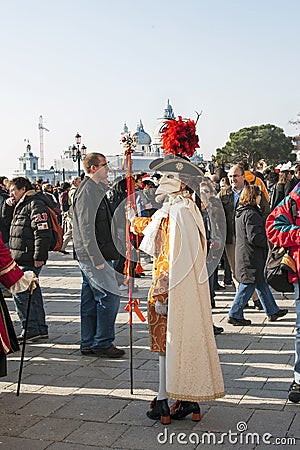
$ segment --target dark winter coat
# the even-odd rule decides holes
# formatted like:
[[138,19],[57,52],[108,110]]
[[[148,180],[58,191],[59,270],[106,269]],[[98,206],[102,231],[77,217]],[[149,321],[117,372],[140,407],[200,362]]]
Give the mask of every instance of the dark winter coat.
[[10,197],[9,196],[7,192],[1,189],[0,190],[0,231],[2,234],[2,239],[4,243],[8,243],[9,239],[9,223],[7,223],[3,217],[3,209],[6,199]]
[[[218,194],[218,196],[221,200],[224,210],[226,221],[226,244],[232,244],[234,239],[235,233],[235,216],[236,210],[234,207],[234,195],[231,187],[227,188],[222,188]],[[263,194],[261,198],[260,208],[261,214],[265,221],[270,212],[270,206]],[[248,182],[245,182],[245,186],[249,184]],[[238,206],[237,202],[236,209]]]
[[289,194],[297,185],[300,181],[300,179],[298,178],[294,175],[291,180],[289,180],[285,183],[284,188],[284,196],[290,195]]
[[11,254],[14,260],[21,266],[34,266],[34,261],[47,261],[48,257],[48,252],[50,247],[51,231],[51,221],[49,214],[48,206],[50,203],[45,195],[41,192],[27,191],[15,207],[10,207],[5,203],[3,211],[6,221],[11,216],[10,234],[9,243]]
[[77,258],[81,261],[89,261],[95,266],[103,264],[105,260],[114,260],[119,258],[119,254],[114,244],[113,236],[112,221],[113,216],[109,202],[106,196],[107,190],[107,186],[102,183],[97,184],[91,178],[86,177],[78,187],[74,196],[73,211],[73,237]]
[[256,283],[260,283],[264,282],[264,269],[268,252],[268,247],[265,229],[265,222],[257,206],[239,206],[236,211],[236,219],[235,223],[236,227],[236,245],[235,250],[236,272],[236,277],[239,282],[245,284]]
[[285,184],[277,184],[274,190],[271,201],[271,210],[272,210],[284,199],[285,195]]

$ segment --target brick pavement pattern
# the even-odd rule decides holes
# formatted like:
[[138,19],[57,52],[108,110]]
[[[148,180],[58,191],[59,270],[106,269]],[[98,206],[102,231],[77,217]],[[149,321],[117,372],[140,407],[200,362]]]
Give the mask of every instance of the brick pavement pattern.
[[[201,404],[202,420],[198,424],[187,418],[181,421],[174,421],[167,427],[145,417],[150,401],[155,396],[158,385],[158,365],[157,356],[148,350],[148,325],[135,319],[133,332],[134,338],[134,395],[130,395],[129,366],[129,339],[128,316],[124,309],[128,299],[122,297],[117,323],[116,344],[127,352],[124,358],[116,360],[82,356],[79,350],[80,332],[79,314],[81,278],[77,263],[70,256],[53,253],[42,273],[41,280],[49,329],[49,340],[27,344],[20,397],[16,397],[16,392],[21,352],[8,356],[8,376],[0,379],[0,449],[11,450],[17,449],[28,450],[132,449],[181,448],[198,449],[221,448],[231,449],[248,448],[270,448],[267,442],[263,442],[263,434],[270,433],[265,439],[274,444],[276,438],[281,438],[278,448],[297,448],[300,444],[300,406],[287,402],[287,391],[292,379],[292,370],[294,354],[295,312],[292,296],[283,297],[277,293],[276,298],[280,307],[288,307],[290,312],[287,316],[275,323],[269,323],[264,313],[250,308],[245,311],[245,317],[251,319],[254,324],[250,327],[233,327],[227,323],[227,314],[234,295],[233,287],[217,293],[216,307],[213,311],[214,323],[224,327],[224,333],[216,338],[225,381],[226,397],[213,402]],[[151,281],[151,265],[146,263],[146,277],[137,280],[139,291],[136,295],[141,299],[141,309],[146,312],[147,291]],[[18,332],[19,326],[12,299],[7,301]],[[248,436],[249,441],[245,441],[247,433],[257,433],[258,437]],[[238,434],[230,438],[221,434],[230,432]]]

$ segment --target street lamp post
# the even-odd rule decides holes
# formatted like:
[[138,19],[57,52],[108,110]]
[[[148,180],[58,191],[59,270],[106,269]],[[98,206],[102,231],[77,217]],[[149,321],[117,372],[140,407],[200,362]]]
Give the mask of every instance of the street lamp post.
[[75,137],[76,142],[76,146],[75,143],[72,148],[72,158],[74,162],[78,161],[78,175],[80,178],[81,172],[80,165],[80,161],[83,160],[86,154],[87,147],[84,145],[81,146],[81,148],[80,150],[81,137],[78,132]]

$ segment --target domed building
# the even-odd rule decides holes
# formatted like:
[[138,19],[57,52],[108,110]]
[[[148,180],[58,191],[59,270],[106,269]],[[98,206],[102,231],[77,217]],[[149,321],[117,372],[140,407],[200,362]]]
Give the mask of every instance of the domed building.
[[[137,144],[132,154],[132,171],[137,172],[148,171],[150,162],[158,157],[163,156],[163,151],[161,141],[161,132],[165,121],[169,119],[175,119],[175,115],[168,99],[166,108],[164,110],[163,117],[159,118],[159,122],[155,129],[152,140],[148,133],[144,129],[142,120],[138,123],[136,132],[132,136],[136,138]],[[124,157],[121,155],[108,155],[114,178],[119,175],[123,174],[125,168]],[[125,122],[121,134],[121,138],[126,135],[129,131],[127,124]]]
[[135,137],[137,142],[135,150],[133,154],[136,155],[147,155],[151,153],[151,138],[149,134],[144,131],[144,127],[143,126],[142,121],[141,119],[137,126],[137,130],[133,135],[134,139]]

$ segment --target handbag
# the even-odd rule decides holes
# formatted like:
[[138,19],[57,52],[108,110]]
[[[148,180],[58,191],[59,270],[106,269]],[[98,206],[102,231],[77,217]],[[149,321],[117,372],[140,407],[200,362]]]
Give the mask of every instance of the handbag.
[[294,261],[289,254],[289,248],[278,247],[274,247],[269,253],[266,264],[265,272],[267,281],[270,286],[275,290],[279,292],[286,292],[284,293],[294,292],[293,284],[288,281],[288,272],[296,273],[296,265]]

